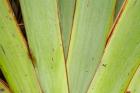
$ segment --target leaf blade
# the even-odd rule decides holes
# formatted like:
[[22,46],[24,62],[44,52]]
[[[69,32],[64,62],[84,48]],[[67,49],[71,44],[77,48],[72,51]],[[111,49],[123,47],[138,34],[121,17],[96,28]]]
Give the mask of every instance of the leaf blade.
[[26,46],[23,38],[20,32],[20,30],[16,23],[16,22],[13,16],[13,13],[10,7],[9,6],[8,1],[4,0],[0,0],[0,67],[13,93],[20,93],[23,91],[27,93],[41,93],[41,91],[36,75],[33,67],[32,62],[29,57],[28,54],[27,46]]
[[92,80],[93,76],[102,56],[103,51],[105,47],[105,43],[108,35],[109,34],[109,30],[112,24],[113,20],[115,5],[115,0],[112,0],[110,3],[110,0],[105,1],[103,0],[98,0],[98,2],[95,0],[87,0],[83,1],[81,0],[77,0],[76,5],[76,9],[74,22],[71,39],[68,57],[67,64],[70,88],[70,92],[73,93],[84,93],[86,92],[91,80]]
[[[96,74],[94,79],[93,80],[89,90],[88,93],[103,93],[101,92],[108,93],[123,93],[125,92],[127,87],[135,72],[140,63],[139,62],[140,58],[139,60],[140,55],[139,48],[140,47],[139,44],[140,40],[138,35],[140,34],[139,28],[138,24],[140,24],[137,20],[140,20],[140,16],[139,18],[140,13],[138,13],[139,10],[140,0],[137,0],[135,3],[135,0],[128,1],[126,0],[127,2],[125,9],[115,29],[109,44],[108,45],[105,51],[105,53],[103,57],[102,62],[99,67],[99,69]],[[102,66],[105,65],[106,65],[106,67]]]
[[31,0],[20,0],[21,8],[23,13],[23,17],[27,34],[30,50],[36,62],[35,67],[38,77],[40,81],[41,86],[44,93],[67,93],[68,91],[67,84],[67,80],[65,68],[65,64],[63,52],[62,45],[60,30],[58,15],[57,0],[34,0],[34,4]]

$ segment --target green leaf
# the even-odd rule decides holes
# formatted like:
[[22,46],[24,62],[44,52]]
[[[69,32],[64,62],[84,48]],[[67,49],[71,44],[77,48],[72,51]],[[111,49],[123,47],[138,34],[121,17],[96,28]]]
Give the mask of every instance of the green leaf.
[[60,17],[60,24],[62,33],[62,37],[63,45],[64,49],[65,59],[67,59],[68,49],[69,47],[70,37],[72,29],[74,17],[75,8],[76,2],[76,0],[58,0],[59,5]]
[[73,93],[86,93],[87,90],[95,72],[98,65],[102,56],[104,48],[105,48],[106,40],[108,36],[113,20],[115,7],[116,0],[77,0],[76,5],[76,9],[75,16],[72,33],[69,51],[67,63],[68,73],[69,78],[70,92]]
[[92,82],[89,90],[88,93],[125,93],[126,89],[127,88],[129,83],[138,67],[140,63],[140,36],[139,38],[140,32],[140,20],[140,11],[139,13],[140,5],[140,0],[125,0],[127,1],[125,6],[122,7],[124,7],[124,11],[121,16],[114,30],[114,32],[108,44],[103,57],[100,65],[94,78]]
[[11,93],[9,89],[6,85],[5,82],[0,79],[0,93]]
[[140,93],[140,67],[139,67],[133,77],[132,81],[131,81],[129,86],[127,90],[128,91],[131,93]]
[[61,38],[58,15],[57,0],[33,0],[35,1],[29,0],[20,0],[20,2],[23,14],[24,21],[28,39],[29,44],[32,55],[35,63],[34,64],[40,83],[43,91],[43,93],[67,93],[68,91],[66,72],[65,67],[64,56],[63,51]]
[[7,80],[10,87],[13,93],[41,93],[41,90],[33,67],[32,62],[29,57],[29,54],[23,38],[13,16],[13,13],[9,7],[7,0],[0,0],[0,67],[3,73]]

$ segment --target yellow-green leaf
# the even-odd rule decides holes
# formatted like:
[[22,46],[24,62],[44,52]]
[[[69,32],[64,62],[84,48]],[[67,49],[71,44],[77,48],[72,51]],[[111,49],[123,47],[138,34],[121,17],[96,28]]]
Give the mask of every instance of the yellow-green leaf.
[[106,40],[108,36],[113,20],[115,7],[116,0],[77,0],[76,4],[76,8],[74,21],[71,39],[70,46],[69,50],[67,63],[69,84],[71,93],[86,93],[86,92],[93,77],[95,73],[97,66],[99,63],[103,53],[104,47],[105,49]]
[[20,32],[20,30],[15,21],[13,13],[10,8],[8,4],[7,0],[0,0],[0,67],[3,73],[6,78],[11,89],[13,93],[41,93],[41,90],[33,67],[32,62],[30,59],[28,51],[22,36]]
[[23,13],[23,17],[27,34],[30,49],[30,53],[31,51],[35,63],[34,64],[40,83],[43,93],[66,93],[68,92],[67,81],[65,66],[63,50],[62,45],[60,30],[59,23],[58,11],[57,0],[20,0],[21,8]]
[[126,89],[136,70],[140,63],[140,39],[139,34],[140,36],[140,20],[140,11],[139,13],[140,5],[140,0],[125,0],[127,1],[126,6],[122,6],[124,7],[124,11],[117,24],[114,30],[114,32],[106,49],[100,65],[94,78],[92,82],[89,90],[88,93],[125,93]]

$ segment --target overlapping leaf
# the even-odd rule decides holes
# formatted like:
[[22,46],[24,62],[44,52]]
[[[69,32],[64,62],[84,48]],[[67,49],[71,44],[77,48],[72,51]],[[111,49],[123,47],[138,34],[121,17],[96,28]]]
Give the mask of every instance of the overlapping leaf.
[[16,24],[13,13],[9,7],[8,2],[5,0],[0,0],[0,67],[3,73],[6,78],[11,89],[13,93],[41,93],[41,90],[37,79],[35,73],[32,63],[32,62],[30,59],[28,51],[22,36],[18,27]]
[[44,93],[67,93],[68,91],[67,84],[67,80],[65,66],[63,51],[62,46],[60,30],[59,23],[57,0],[20,0],[20,2],[23,14],[25,26],[27,34],[29,44],[30,48],[30,52],[32,53],[32,57],[34,61],[34,65],[40,82],[43,92]]
[[70,89],[70,93],[85,93],[95,73],[97,66],[99,63],[102,56],[105,45],[106,39],[110,30],[110,28],[112,25],[114,14],[116,0],[77,0],[76,5],[75,17],[74,20],[72,33],[69,51],[68,56],[67,64],[68,72]]
[[140,63],[140,37],[139,39],[140,31],[140,22],[137,20],[140,20],[140,14],[139,10],[140,6],[140,0],[126,0],[127,2],[125,7],[124,5],[124,11],[117,24],[114,30],[114,32],[106,49],[101,63],[93,80],[89,90],[88,93],[123,93],[125,92],[128,85]]

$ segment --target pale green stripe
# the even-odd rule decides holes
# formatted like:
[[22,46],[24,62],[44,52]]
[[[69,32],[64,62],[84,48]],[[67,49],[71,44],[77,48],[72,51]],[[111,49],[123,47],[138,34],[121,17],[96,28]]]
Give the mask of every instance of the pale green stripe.
[[116,18],[123,4],[125,0],[116,0],[116,4],[115,11],[115,15],[114,20]]
[[72,27],[73,23],[74,15],[75,8],[76,0],[58,0],[59,5],[60,17],[60,24],[61,22],[60,26],[61,24],[62,37],[64,50],[65,58],[67,58],[68,51],[70,38]]

